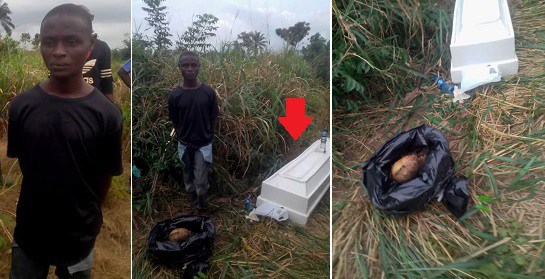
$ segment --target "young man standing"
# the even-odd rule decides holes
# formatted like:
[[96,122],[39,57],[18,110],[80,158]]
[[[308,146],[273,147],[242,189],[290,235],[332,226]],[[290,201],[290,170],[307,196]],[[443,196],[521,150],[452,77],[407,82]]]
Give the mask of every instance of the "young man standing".
[[199,81],[198,77],[200,62],[196,52],[184,51],[180,56],[178,66],[183,78],[183,83],[170,92],[168,100],[169,116],[173,123],[178,140],[178,154],[184,166],[183,171],[185,188],[192,203],[192,208],[196,210],[196,214],[201,215],[206,206],[206,196],[208,189],[208,176],[212,161],[212,142],[219,112],[216,93],[211,87]]
[[12,255],[10,278],[46,278],[51,264],[56,266],[55,272],[59,278],[90,278],[90,268],[93,258],[93,247],[102,224],[101,205],[105,198],[113,176],[122,174],[121,152],[122,118],[120,110],[99,91],[84,81],[81,70],[95,42],[95,38],[92,34],[92,15],[80,6],[72,4],[63,4],[48,12],[41,23],[41,55],[51,74],[45,81],[18,95],[12,100],[9,110],[8,139],[8,157],[18,158],[23,177],[20,196],[18,201]]

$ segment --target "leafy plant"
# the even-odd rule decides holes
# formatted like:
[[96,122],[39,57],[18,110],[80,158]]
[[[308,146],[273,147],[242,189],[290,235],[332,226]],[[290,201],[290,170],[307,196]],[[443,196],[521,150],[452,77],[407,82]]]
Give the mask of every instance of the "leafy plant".
[[296,49],[298,44],[309,34],[310,28],[310,23],[306,22],[299,22],[294,25],[290,27],[286,28],[279,28],[275,30],[276,34],[284,40],[290,46]]
[[4,30],[7,34],[9,36],[11,35],[12,31],[15,27],[10,16],[8,16],[12,13],[7,3],[0,0],[0,25]]
[[219,19],[213,15],[204,13],[206,14],[201,15],[197,15],[197,20],[192,22],[192,25],[189,27],[187,29],[177,42],[178,48],[180,50],[186,50],[197,51],[203,53],[207,51],[212,45],[206,41],[217,35],[214,33],[218,28],[216,25]]
[[165,0],[143,0],[147,7],[142,7],[142,9],[148,13],[148,16],[145,18],[149,25],[153,28],[154,34],[153,41],[156,47],[159,51],[167,49],[168,47],[172,45],[172,41],[168,38],[172,35],[170,33],[170,29],[168,26],[167,18],[166,6],[161,6],[161,3]]
[[446,56],[446,50],[443,46],[449,37],[449,30],[446,11],[437,5],[423,4],[416,0],[402,1],[387,1],[367,0],[360,2],[349,0],[334,0],[333,5],[333,14],[332,39],[334,47],[332,60],[333,96],[333,108],[348,111],[353,111],[359,106],[373,101],[403,97],[408,92],[417,87],[421,83],[423,78],[428,79],[429,71],[435,70],[428,65],[436,65],[438,61]]

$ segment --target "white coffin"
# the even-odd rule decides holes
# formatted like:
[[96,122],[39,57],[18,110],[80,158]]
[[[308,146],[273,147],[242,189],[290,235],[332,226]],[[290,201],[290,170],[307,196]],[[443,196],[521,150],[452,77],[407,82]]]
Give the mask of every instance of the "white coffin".
[[262,182],[261,193],[257,200],[258,207],[263,203],[271,203],[283,207],[288,211],[289,219],[298,224],[305,225],[310,215],[318,203],[330,187],[330,164],[331,142],[328,138],[326,146],[326,152],[319,148],[320,144],[320,140],[315,142],[295,159],[287,164],[271,176]]
[[499,70],[501,76],[512,75],[518,73],[518,61],[515,51],[514,33],[507,2],[506,0],[457,0],[455,6],[453,18],[453,29],[450,46],[451,54],[451,79],[453,83],[460,83],[462,78],[462,71],[466,68],[476,66],[480,66],[492,68]]

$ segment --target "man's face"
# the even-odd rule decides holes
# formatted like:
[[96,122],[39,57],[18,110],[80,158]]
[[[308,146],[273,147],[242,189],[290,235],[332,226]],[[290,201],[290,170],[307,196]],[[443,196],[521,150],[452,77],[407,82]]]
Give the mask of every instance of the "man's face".
[[181,72],[184,79],[190,81],[194,80],[198,77],[198,73],[200,68],[200,63],[198,58],[194,56],[190,55],[184,55],[180,60],[179,68]]
[[41,53],[46,66],[49,69],[51,78],[64,78],[74,76],[82,76],[82,68],[86,61],[88,53],[91,51],[94,44],[94,38],[89,31],[89,27],[83,18],[77,16],[65,14],[56,14],[45,19],[40,29],[41,35]]

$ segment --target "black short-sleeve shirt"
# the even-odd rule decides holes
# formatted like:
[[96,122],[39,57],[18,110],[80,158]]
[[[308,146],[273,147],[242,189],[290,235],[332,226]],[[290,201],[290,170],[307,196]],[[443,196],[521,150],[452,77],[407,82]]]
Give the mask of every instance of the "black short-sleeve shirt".
[[53,264],[68,264],[78,262],[89,254],[102,224],[101,204],[107,190],[102,186],[108,178],[122,173],[121,147],[122,131],[122,118],[120,110],[97,89],[85,97],[77,98],[61,98],[48,94],[38,85],[14,98],[9,106],[8,140],[7,156],[18,158],[23,178],[16,214],[15,241],[30,257]]
[[169,116],[175,128],[179,141],[186,145],[198,148],[206,145],[212,142],[214,134],[213,128],[211,124],[213,120],[217,118],[219,113],[217,98],[215,90],[203,83],[201,86],[195,89],[185,89],[179,86],[172,90],[169,95],[168,102]]
[[82,73],[85,81],[92,85],[100,91],[105,94],[113,94],[113,79],[111,71],[111,51],[109,47],[106,42],[97,39],[93,48],[82,70]]

